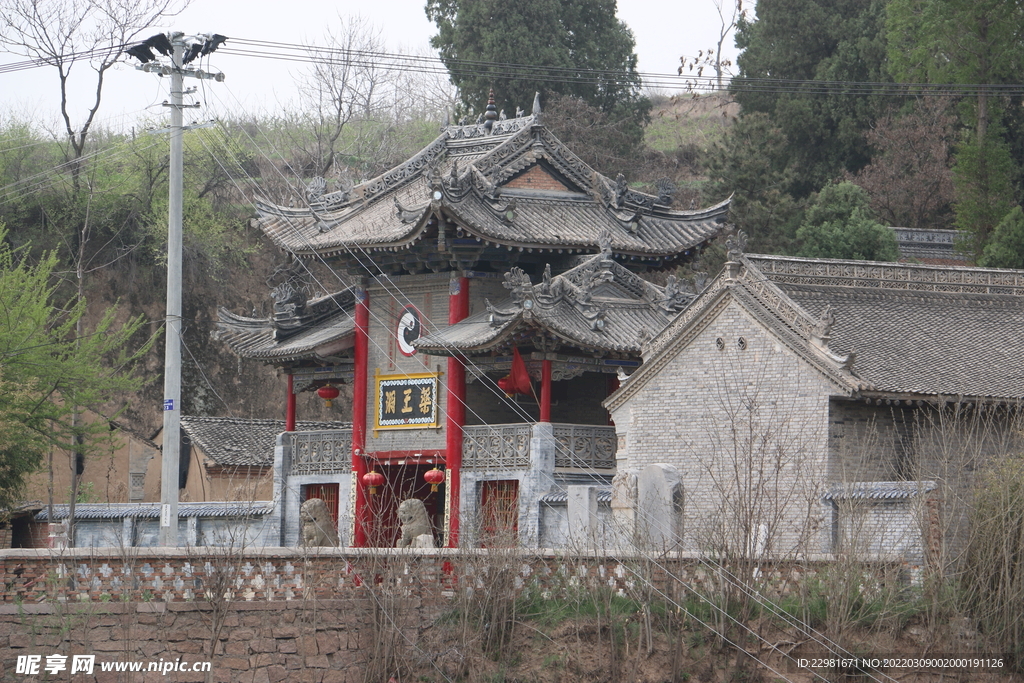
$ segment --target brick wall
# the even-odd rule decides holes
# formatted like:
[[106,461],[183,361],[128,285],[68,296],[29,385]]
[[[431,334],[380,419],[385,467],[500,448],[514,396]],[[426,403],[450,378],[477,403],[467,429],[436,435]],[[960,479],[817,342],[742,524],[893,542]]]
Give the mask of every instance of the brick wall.
[[834,481],[882,481],[900,479],[900,463],[906,460],[913,416],[901,409],[883,405],[866,404],[863,400],[833,399],[830,404],[829,429],[829,449],[830,453],[829,478]]
[[541,190],[550,191],[567,192],[571,190],[568,186],[539,165],[534,165],[525,172],[506,183],[504,187],[519,189]]
[[[667,354],[666,365],[612,416],[620,436],[619,467],[637,470],[658,462],[674,465],[680,473],[683,490],[683,549],[698,550],[722,535],[734,536],[739,530],[742,506],[749,514],[745,524],[754,528],[766,523],[775,552],[791,552],[800,543],[804,552],[823,552],[828,549],[827,510],[820,503],[827,459],[828,402],[836,387],[734,301],[727,298],[705,320],[704,327]],[[730,537],[733,546],[753,541]]]
[[[363,682],[382,644],[394,648],[400,660],[428,656],[417,649],[420,634],[452,606],[452,600],[487,588],[490,571],[514,566],[518,585],[556,592],[602,587],[627,592],[650,581],[660,594],[681,601],[690,588],[712,592],[721,574],[692,556],[670,555],[652,565],[647,557],[519,551],[350,550],[326,549],[315,555],[282,548],[200,555],[183,550],[153,549],[125,555],[112,550],[0,551],[0,575],[6,586],[0,613],[0,681],[26,680],[13,671],[17,655],[92,654],[102,661],[211,661],[214,680],[235,683],[276,683],[280,681]],[[820,571],[820,560],[763,567],[777,593],[795,592],[804,578]],[[159,681],[204,681],[202,673],[169,673]],[[82,682],[125,680],[112,674],[74,677]],[[211,601],[204,593],[216,585],[225,591],[225,600]],[[895,576],[896,565],[876,564],[879,577]]]

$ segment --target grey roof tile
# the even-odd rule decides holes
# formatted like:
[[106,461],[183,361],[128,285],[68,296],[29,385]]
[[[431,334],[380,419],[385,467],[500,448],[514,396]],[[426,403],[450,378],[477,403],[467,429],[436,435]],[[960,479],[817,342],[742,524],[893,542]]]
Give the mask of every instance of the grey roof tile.
[[[273,511],[273,503],[269,501],[241,502],[221,502],[179,502],[178,507],[179,517],[247,517],[268,515]],[[151,518],[160,518],[161,503],[94,503],[76,505],[75,513],[76,519],[118,519],[126,517]],[[69,515],[69,506],[65,504],[54,505],[54,520],[67,519]],[[34,517],[38,521],[48,521],[48,511],[45,507]]]
[[[283,339],[273,318],[256,319],[237,315],[222,307],[218,313],[218,337],[228,345],[239,356],[257,359],[267,363],[317,358],[316,349],[354,334],[355,325],[352,305],[347,296],[345,304],[336,305],[324,315],[305,323],[304,327]],[[340,293],[324,297],[324,307],[341,297]]]
[[[610,232],[615,253],[654,256],[674,256],[703,243],[722,231],[727,216],[729,201],[698,211],[673,211],[659,203],[658,197],[620,188],[577,158],[532,117],[502,121],[490,135],[477,126],[448,126],[437,139],[405,163],[344,193],[332,193],[304,208],[283,207],[267,201],[257,201],[258,218],[253,223],[279,246],[301,256],[327,256],[349,250],[400,247],[416,241],[425,232],[428,217],[441,208],[481,239],[497,243],[538,248],[579,248],[596,251],[603,233]],[[542,161],[578,191],[540,192],[507,188],[494,191],[519,173]],[[505,217],[509,200],[515,200],[513,220]],[[440,201],[431,197],[436,188],[442,192]],[[636,218],[638,226],[631,230],[630,223]]]
[[853,499],[876,500],[892,500],[909,499],[936,489],[938,485],[933,481],[872,481],[870,482],[850,482],[833,485],[822,497],[826,500],[849,500]]
[[[181,417],[181,427],[194,444],[210,459],[222,466],[268,466],[273,464],[277,435],[285,431],[285,421],[278,420],[185,416]],[[351,423],[336,423],[305,421],[297,421],[295,431],[312,431],[346,429],[351,427]]]
[[830,330],[829,348],[837,354],[856,353],[852,371],[880,392],[1015,399],[1024,398],[1024,284],[1024,271],[948,266],[901,264],[759,256],[751,255],[744,258],[812,318],[819,318],[828,307],[835,318]]
[[[520,283],[509,297],[460,322],[422,337],[415,342],[416,347],[431,354],[448,355],[488,350],[512,336],[531,329],[543,329],[572,346],[586,350],[602,350],[639,355],[643,343],[663,328],[691,296],[681,292],[667,293],[666,288],[649,283],[610,259],[610,254],[599,254],[586,259],[579,265],[542,283],[529,284],[524,272],[519,271]],[[510,285],[513,276],[510,272],[506,277],[506,288]],[[523,301],[531,302],[528,309]]]
[[830,305],[835,317],[829,347],[839,353],[857,353],[853,368],[856,374],[872,383],[879,391],[933,395],[1024,398],[1024,297],[960,293],[918,292],[781,284],[780,288],[811,315],[817,316]]

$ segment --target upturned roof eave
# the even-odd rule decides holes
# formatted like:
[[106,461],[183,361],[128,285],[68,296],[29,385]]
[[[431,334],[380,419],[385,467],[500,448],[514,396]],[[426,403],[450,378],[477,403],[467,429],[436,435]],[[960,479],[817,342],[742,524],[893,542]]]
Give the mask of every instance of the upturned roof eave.
[[[239,357],[253,359],[269,364],[303,360],[317,360],[321,358],[316,352],[317,349],[355,336],[354,323],[352,329],[342,329],[338,334],[300,344],[293,348],[274,348],[274,328],[271,321],[264,319],[255,319],[237,315],[222,307],[219,311],[221,319],[217,321],[218,337]],[[283,340],[285,344],[317,328],[315,323],[307,329]]]
[[456,328],[460,325],[471,324],[483,325],[489,313],[481,312],[452,325],[415,340],[412,344],[417,350],[430,355],[447,356],[467,356],[488,351],[498,344],[502,343],[518,329],[523,321],[521,312],[515,315],[502,323],[500,327],[494,328],[494,332],[481,341],[467,344],[448,338],[446,333]]
[[[459,209],[458,202],[445,202],[443,206],[446,213],[460,223],[462,228],[473,237],[483,242],[500,247],[519,249],[529,249],[542,252],[575,251],[582,253],[600,253],[601,248],[597,241],[564,239],[557,242],[548,242],[517,240],[512,240],[505,236],[493,234]],[[704,237],[683,248],[677,246],[661,248],[639,249],[613,246],[613,252],[620,256],[629,256],[647,259],[662,259],[679,257],[683,252],[693,249],[716,238],[717,234]]]
[[[503,344],[525,326],[548,333],[565,344],[581,350],[591,349],[636,355],[640,354],[639,344],[610,343],[603,345],[591,339],[585,339],[575,336],[571,329],[557,324],[558,316],[534,315],[527,321],[524,314],[521,310],[503,323],[501,328],[497,328],[495,333],[480,341],[469,344],[464,344],[445,338],[445,332],[467,322],[471,324],[482,324],[488,313],[482,313],[414,341],[414,345],[419,350],[430,355],[449,356],[472,356],[491,352],[494,348]],[[431,339],[441,341],[430,344]]]

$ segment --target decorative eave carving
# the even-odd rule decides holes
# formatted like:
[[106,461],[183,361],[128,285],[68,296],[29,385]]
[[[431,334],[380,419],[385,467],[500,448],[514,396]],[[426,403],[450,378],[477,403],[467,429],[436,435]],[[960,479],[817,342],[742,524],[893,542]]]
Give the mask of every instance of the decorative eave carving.
[[353,189],[353,193],[365,202],[369,203],[381,195],[404,185],[419,175],[428,167],[436,163],[447,151],[447,134],[442,134],[429,145],[404,163],[373,179],[357,186]]
[[900,290],[936,292],[1024,295],[1024,271],[991,269],[974,267],[956,267],[838,260],[828,261],[787,257],[758,255],[750,258],[752,264],[776,281],[828,286],[848,286]]

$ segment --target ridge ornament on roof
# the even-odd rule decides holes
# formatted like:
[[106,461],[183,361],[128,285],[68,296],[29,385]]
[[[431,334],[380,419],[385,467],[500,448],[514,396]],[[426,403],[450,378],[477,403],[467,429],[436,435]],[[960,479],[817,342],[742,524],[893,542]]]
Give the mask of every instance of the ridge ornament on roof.
[[490,352],[508,346],[515,335],[528,336],[544,346],[562,346],[599,354],[627,354],[621,357],[636,356],[651,336],[650,329],[661,330],[693,297],[673,276],[669,286],[663,287],[649,283],[613,260],[607,252],[585,258],[580,264],[561,274],[552,276],[550,266],[546,267],[540,282],[534,284],[524,270],[515,266],[505,273],[503,285],[509,292],[509,297],[496,303],[485,299],[485,310],[451,326],[417,339],[413,344],[421,351],[435,355],[452,355]]
[[[278,246],[301,258],[341,256],[349,252],[414,250],[421,241],[433,240],[438,231],[461,232],[460,238],[474,239],[481,249],[596,252],[603,233],[607,233],[615,257],[635,260],[638,267],[666,267],[722,232],[726,224],[729,200],[702,210],[673,210],[670,206],[675,189],[666,178],[658,182],[657,196],[630,189],[623,175],[612,181],[581,160],[541,124],[539,100],[531,115],[502,120],[496,111],[481,124],[444,126],[439,137],[407,161],[378,176],[343,190],[329,192],[319,179],[312,182],[303,190],[307,206],[288,207],[260,197],[256,202],[258,217],[252,222]],[[441,255],[450,263],[468,265],[453,252],[451,239],[435,239],[449,249]]]
[[738,254],[741,240],[730,245],[730,261],[715,279],[644,348],[644,363],[625,386],[604,404],[614,411],[687,345],[730,296],[782,343],[810,363],[837,386],[838,394],[878,402],[940,402],[952,399],[996,403],[1018,403],[1024,396],[1024,375],[1007,371],[1024,353],[1024,338],[1018,332],[1024,328],[1024,271],[979,268]]

